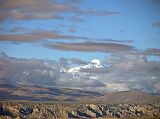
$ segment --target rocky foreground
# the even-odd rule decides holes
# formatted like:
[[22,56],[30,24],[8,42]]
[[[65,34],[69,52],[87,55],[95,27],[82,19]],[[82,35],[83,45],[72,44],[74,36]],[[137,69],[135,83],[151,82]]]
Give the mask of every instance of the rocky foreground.
[[113,104],[93,103],[57,103],[51,103],[41,102],[37,103],[33,102],[0,102],[0,118],[5,119],[15,118],[20,119],[36,119],[41,118],[39,119],[62,118],[109,118],[107,117],[124,118],[139,117],[146,118],[144,117],[151,118],[160,118],[160,103],[144,104],[127,103]]

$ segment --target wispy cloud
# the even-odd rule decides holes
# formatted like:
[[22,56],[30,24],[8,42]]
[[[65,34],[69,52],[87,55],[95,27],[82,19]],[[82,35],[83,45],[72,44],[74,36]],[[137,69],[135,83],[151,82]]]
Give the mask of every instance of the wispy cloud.
[[61,2],[45,0],[40,0],[36,1],[36,0],[31,1],[19,0],[11,0],[13,1],[7,0],[3,0],[1,1],[0,2],[0,20],[2,21],[7,19],[10,20],[23,20],[42,19],[63,19],[64,17],[63,13],[70,13],[82,15],[92,16],[104,16],[113,14],[117,14],[117,12],[112,12],[103,10],[99,11],[91,9],[83,10],[79,7],[76,5],[81,3],[81,1],[75,1],[73,2],[77,4],[71,4],[71,1],[67,2]]
[[121,14],[118,12],[112,12],[104,10],[98,11],[95,10],[91,8],[90,9],[84,10],[78,10],[75,12],[81,15],[94,16],[105,16],[117,14]]
[[51,40],[60,39],[67,40],[65,39],[69,40],[80,39],[86,40],[89,38],[85,37],[78,36],[66,35],[62,34],[56,31],[52,31],[38,30],[33,30],[27,33],[26,32],[23,34],[0,34],[0,41],[11,41],[15,42],[13,41],[18,42],[37,42],[39,41],[51,39]]
[[57,13],[73,11],[75,8],[67,4],[59,3],[58,3],[54,1],[48,1],[50,0],[45,1],[41,0],[37,1],[35,0],[31,1],[19,0],[15,0],[9,1],[11,0],[4,0],[6,1],[1,1],[0,7],[1,13],[0,11],[1,20],[9,19],[14,20],[34,19],[50,19],[48,18],[57,19],[62,19],[63,17],[58,14]]
[[81,43],[64,43],[52,44],[48,44],[44,46],[51,49],[55,49],[68,51],[72,51],[87,52],[109,52],[107,53],[114,52],[120,52],[133,51],[136,49],[133,46],[124,44],[116,43],[112,43],[104,42],[106,43],[92,42],[85,42]]

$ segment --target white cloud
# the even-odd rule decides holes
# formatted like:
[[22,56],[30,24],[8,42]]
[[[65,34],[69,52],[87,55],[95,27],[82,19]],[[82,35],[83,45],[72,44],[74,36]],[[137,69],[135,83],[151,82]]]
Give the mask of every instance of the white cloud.
[[113,91],[111,92],[116,91],[128,91],[129,89],[127,85],[123,83],[122,84],[118,83],[107,83],[106,86],[106,90],[109,91]]
[[124,91],[128,90],[137,89],[151,93],[156,93],[160,92],[160,86],[159,82],[160,78],[160,62],[150,62],[146,61],[145,57],[138,54],[139,53],[125,54],[115,54],[109,57],[107,57],[106,61],[110,66],[105,67],[105,64],[102,70],[97,70],[87,69],[87,71],[80,71],[80,73],[74,76],[72,74],[65,72],[60,72],[62,68],[67,68],[66,71],[73,65],[67,62],[71,59],[64,58],[57,62],[49,60],[26,59],[21,59],[8,57],[5,55],[0,55],[0,84],[4,83],[11,84],[19,84],[49,86],[60,86],[70,88],[77,88],[89,90],[94,91],[104,91],[102,92],[111,91],[109,92],[118,91]]

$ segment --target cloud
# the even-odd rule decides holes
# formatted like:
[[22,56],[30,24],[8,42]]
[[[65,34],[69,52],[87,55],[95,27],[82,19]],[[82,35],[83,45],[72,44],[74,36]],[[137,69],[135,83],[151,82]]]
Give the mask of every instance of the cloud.
[[1,20],[9,19],[12,20],[16,20],[33,19],[51,19],[49,18],[56,19],[62,19],[63,17],[56,13],[66,12],[70,12],[74,10],[75,9],[74,7],[67,4],[60,3],[53,1],[46,0],[46,1],[41,0],[37,1],[33,0],[35,1],[16,0],[11,0],[13,1],[7,0],[2,0],[0,6],[1,13],[0,11]]
[[79,79],[75,80],[72,75],[71,75],[67,73],[61,73],[60,70],[61,68],[67,65],[67,60],[64,58],[59,58],[61,59],[57,62],[56,62],[52,60],[46,60],[30,59],[26,59],[14,58],[6,56],[4,53],[1,53],[0,58],[0,84],[4,84],[21,85],[29,85],[48,86],[61,86],[69,88],[78,88],[93,87],[101,87],[105,86],[105,85],[97,80],[93,80],[85,76]]
[[66,71],[74,66],[71,62],[77,63],[77,65],[82,65],[83,61],[79,59],[73,58],[60,58],[59,61],[49,60],[28,59],[24,59],[9,57],[5,53],[0,53],[0,84],[5,84],[22,85],[20,84],[30,85],[51,86],[71,88],[78,88],[84,90],[110,92],[121,91],[125,91],[129,90],[136,89],[155,94],[159,94],[160,68],[160,62],[153,62],[147,61],[146,57],[140,53],[136,52],[137,53],[114,53],[106,57],[104,62],[109,65],[104,67],[99,70],[92,68],[86,70],[82,70],[77,74],[73,74],[65,72],[61,72],[61,69],[65,67]]
[[[11,26],[17,24],[15,23],[22,24],[18,21],[23,20],[28,20],[24,22],[26,23],[30,20],[45,20],[49,19],[49,20],[53,19],[60,20],[65,20],[64,23],[68,20],[69,26],[73,25],[78,23],[86,21],[86,17],[95,16],[104,16],[109,15],[117,13],[115,12],[103,10],[95,10],[91,8],[82,9],[81,5],[83,1],[84,0],[75,0],[74,2],[71,0],[64,1],[54,0],[40,0],[36,1],[36,0],[31,1],[21,0],[1,0],[0,3],[0,20],[1,22],[10,21],[15,21],[17,22],[12,22],[12,25],[11,24],[8,31],[8,28],[1,28],[2,32],[0,35],[0,41],[4,41],[25,42],[37,42],[42,40],[53,39],[65,39],[69,40],[78,39],[83,39],[88,40],[88,38],[86,37],[67,35],[62,34],[58,32],[53,31],[35,30],[29,31],[29,28],[27,31],[23,29],[13,28],[12,27],[14,26]],[[76,29],[70,28],[68,31],[73,33]],[[6,27],[3,23],[2,27]],[[19,32],[18,33],[19,30],[23,30]],[[31,25],[27,26],[30,27],[30,26]],[[12,31],[10,29],[12,28]]]
[[119,53],[121,54],[116,54],[109,56],[108,56],[106,61],[111,65],[108,70],[109,71],[108,75],[101,76],[101,78],[106,78],[103,80],[108,81],[105,83],[123,83],[127,85],[128,85],[129,90],[135,89],[139,89],[150,93],[153,93],[155,89],[154,86],[157,82],[159,79],[160,73],[158,73],[160,70],[160,62],[148,62],[145,56],[140,54],[141,53],[134,53],[130,54],[126,53],[127,54]]
[[82,43],[65,43],[49,44],[45,45],[45,47],[52,49],[64,50],[67,51],[72,51],[87,52],[106,52],[110,53],[115,52],[124,52],[133,51],[135,50],[134,47],[129,45],[117,43],[112,43],[104,42],[106,43],[90,42],[84,42]]
[[160,28],[160,21],[156,21],[158,22],[153,23],[153,26],[159,28]]
[[59,63],[61,67],[68,67],[68,62],[66,58],[59,58]]
[[[59,72],[59,68],[57,64],[54,63],[54,61],[37,60],[33,59],[24,59],[12,58],[5,55],[1,55],[0,58],[1,74],[0,79],[0,83],[3,84],[9,84],[16,85],[23,84],[30,85],[55,85],[55,80],[59,77],[59,73],[57,73],[57,71]],[[49,63],[49,65],[46,64]]]
[[65,39],[69,40],[80,39],[86,40],[90,38],[77,36],[68,35],[60,34],[60,33],[56,31],[52,31],[38,30],[32,30],[31,32],[22,34],[0,34],[0,41],[11,41],[15,42],[13,41],[18,42],[39,42],[39,41],[51,39],[51,40],[60,39],[67,40]]
[[117,53],[115,54],[111,54],[111,55],[107,57],[106,63],[109,64],[113,65],[112,66],[112,69],[113,67],[115,71],[116,69],[120,70],[119,69],[125,70],[132,69],[130,68],[135,67],[135,65],[144,65],[148,62],[145,60],[147,60],[145,56],[141,55],[138,53],[125,53],[127,54],[121,53]]
[[131,40],[119,40],[107,39],[98,39],[101,41],[111,42],[120,43],[131,43],[135,41]]
[[104,16],[114,14],[116,14],[116,12],[109,12],[104,10],[98,11],[91,9],[83,10],[79,7],[76,5],[78,5],[82,2],[78,0],[77,0],[73,2],[77,4],[71,4],[72,1],[66,2],[59,2],[55,0],[54,1],[46,0],[40,0],[36,1],[36,0],[31,1],[19,0],[1,0],[0,3],[0,19],[1,21],[8,20],[23,20],[42,19],[64,19],[64,15],[61,14],[69,13],[81,15],[85,15]]
[[78,10],[75,12],[81,15],[94,16],[105,16],[117,14],[121,14],[118,12],[112,12],[104,10],[97,11],[91,8],[90,9],[84,10]]
[[86,64],[88,63],[80,59],[76,58],[70,58],[68,59],[71,63],[72,64]]
[[107,83],[106,86],[107,90],[110,91],[114,92],[115,91],[128,91],[129,89],[127,85],[123,83],[122,84],[116,83]]
[[94,74],[101,73],[108,73],[109,72],[107,68],[102,68],[98,69],[94,68],[87,68],[85,69],[81,69],[81,72],[90,73],[96,73]]
[[99,81],[98,80],[94,80],[86,78],[79,79],[73,80],[75,79],[71,80],[73,79],[68,80],[66,77],[62,77],[62,79],[58,80],[57,86],[58,85],[59,86],[63,86],[73,88],[79,88],[83,89],[87,88],[85,89],[89,88],[92,89],[93,88],[100,87],[104,87],[105,85]]
[[159,82],[154,85],[154,86],[159,93],[160,91],[160,82]]
[[150,48],[148,49],[143,53],[146,55],[151,55],[160,56],[160,49],[154,48]]

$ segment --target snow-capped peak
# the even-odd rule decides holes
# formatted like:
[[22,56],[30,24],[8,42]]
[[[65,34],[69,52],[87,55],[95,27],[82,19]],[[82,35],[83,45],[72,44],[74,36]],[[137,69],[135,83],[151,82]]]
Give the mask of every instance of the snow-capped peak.
[[68,70],[68,73],[77,73],[84,69],[88,69],[95,68],[99,69],[105,67],[100,63],[102,62],[98,59],[95,59],[91,60],[91,62],[89,64],[82,66],[71,68]]
[[91,63],[95,64],[100,65],[101,63],[99,59],[94,59],[90,61],[92,62]]
[[101,65],[101,61],[98,59],[93,59],[91,62],[92,65],[93,63],[94,67],[98,68],[102,68],[104,66]]

